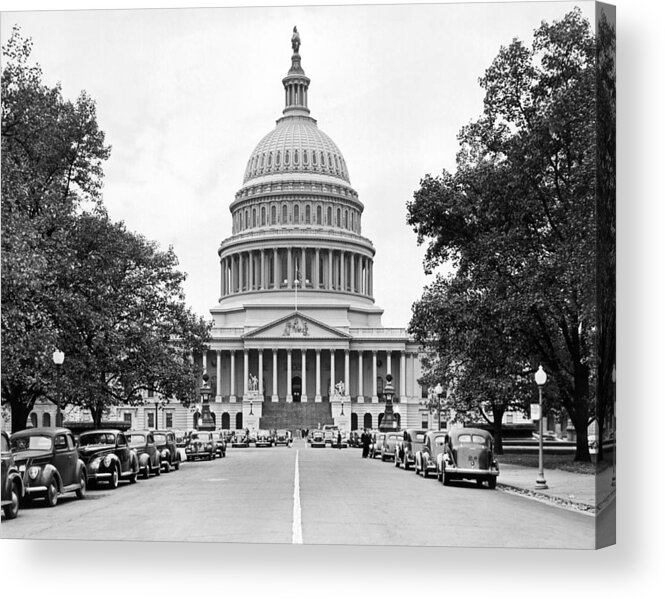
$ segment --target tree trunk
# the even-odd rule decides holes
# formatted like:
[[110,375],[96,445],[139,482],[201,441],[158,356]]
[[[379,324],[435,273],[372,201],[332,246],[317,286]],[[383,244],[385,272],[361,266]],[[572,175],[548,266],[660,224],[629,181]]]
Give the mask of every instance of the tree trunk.
[[588,443],[588,406],[580,407],[578,404],[575,417],[571,419],[575,427],[576,433],[576,451],[574,461],[590,462],[591,460]]
[[495,455],[503,455],[502,430],[502,419],[505,412],[505,407],[492,405],[493,422],[494,448]]
[[10,401],[11,411],[11,433],[17,432],[26,428],[27,419],[34,405],[34,399],[27,404],[19,398],[18,400]]
[[101,428],[102,419],[103,415],[103,405],[100,401],[92,410],[91,408],[91,413],[93,420],[95,428],[97,429]]

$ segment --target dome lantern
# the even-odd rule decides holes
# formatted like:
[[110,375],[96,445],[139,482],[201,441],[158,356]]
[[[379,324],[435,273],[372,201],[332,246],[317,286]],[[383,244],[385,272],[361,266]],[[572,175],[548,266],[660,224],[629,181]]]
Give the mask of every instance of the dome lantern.
[[305,74],[300,63],[301,58],[299,53],[300,41],[300,37],[296,27],[294,26],[292,38],[292,48],[293,50],[291,67],[286,77],[282,80],[285,90],[285,107],[283,111],[283,115],[302,115],[307,116],[310,112],[307,106],[307,94],[310,80]]

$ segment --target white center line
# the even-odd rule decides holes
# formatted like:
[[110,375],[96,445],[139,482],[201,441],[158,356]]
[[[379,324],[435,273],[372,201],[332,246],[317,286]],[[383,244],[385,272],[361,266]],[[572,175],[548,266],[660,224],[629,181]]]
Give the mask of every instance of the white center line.
[[300,500],[299,477],[299,468],[298,461],[299,449],[296,452],[295,466],[294,487],[293,518],[292,537],[292,544],[303,544],[302,535],[301,508]]

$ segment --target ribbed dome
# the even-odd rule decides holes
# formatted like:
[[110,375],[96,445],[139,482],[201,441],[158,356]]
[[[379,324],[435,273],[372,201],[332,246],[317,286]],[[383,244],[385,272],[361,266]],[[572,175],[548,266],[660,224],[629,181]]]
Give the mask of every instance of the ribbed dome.
[[277,126],[260,141],[252,153],[247,165],[243,183],[255,178],[275,173],[315,173],[324,174],[338,178],[350,183],[345,161],[339,149],[329,136],[319,129],[315,120],[309,116],[284,116],[277,122]]

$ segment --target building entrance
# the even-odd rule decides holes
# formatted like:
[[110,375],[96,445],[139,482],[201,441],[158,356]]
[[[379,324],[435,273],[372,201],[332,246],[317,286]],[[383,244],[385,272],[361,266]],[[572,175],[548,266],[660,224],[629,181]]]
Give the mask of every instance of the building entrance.
[[292,378],[292,394],[293,402],[301,402],[302,386],[302,381],[300,377],[296,376]]

